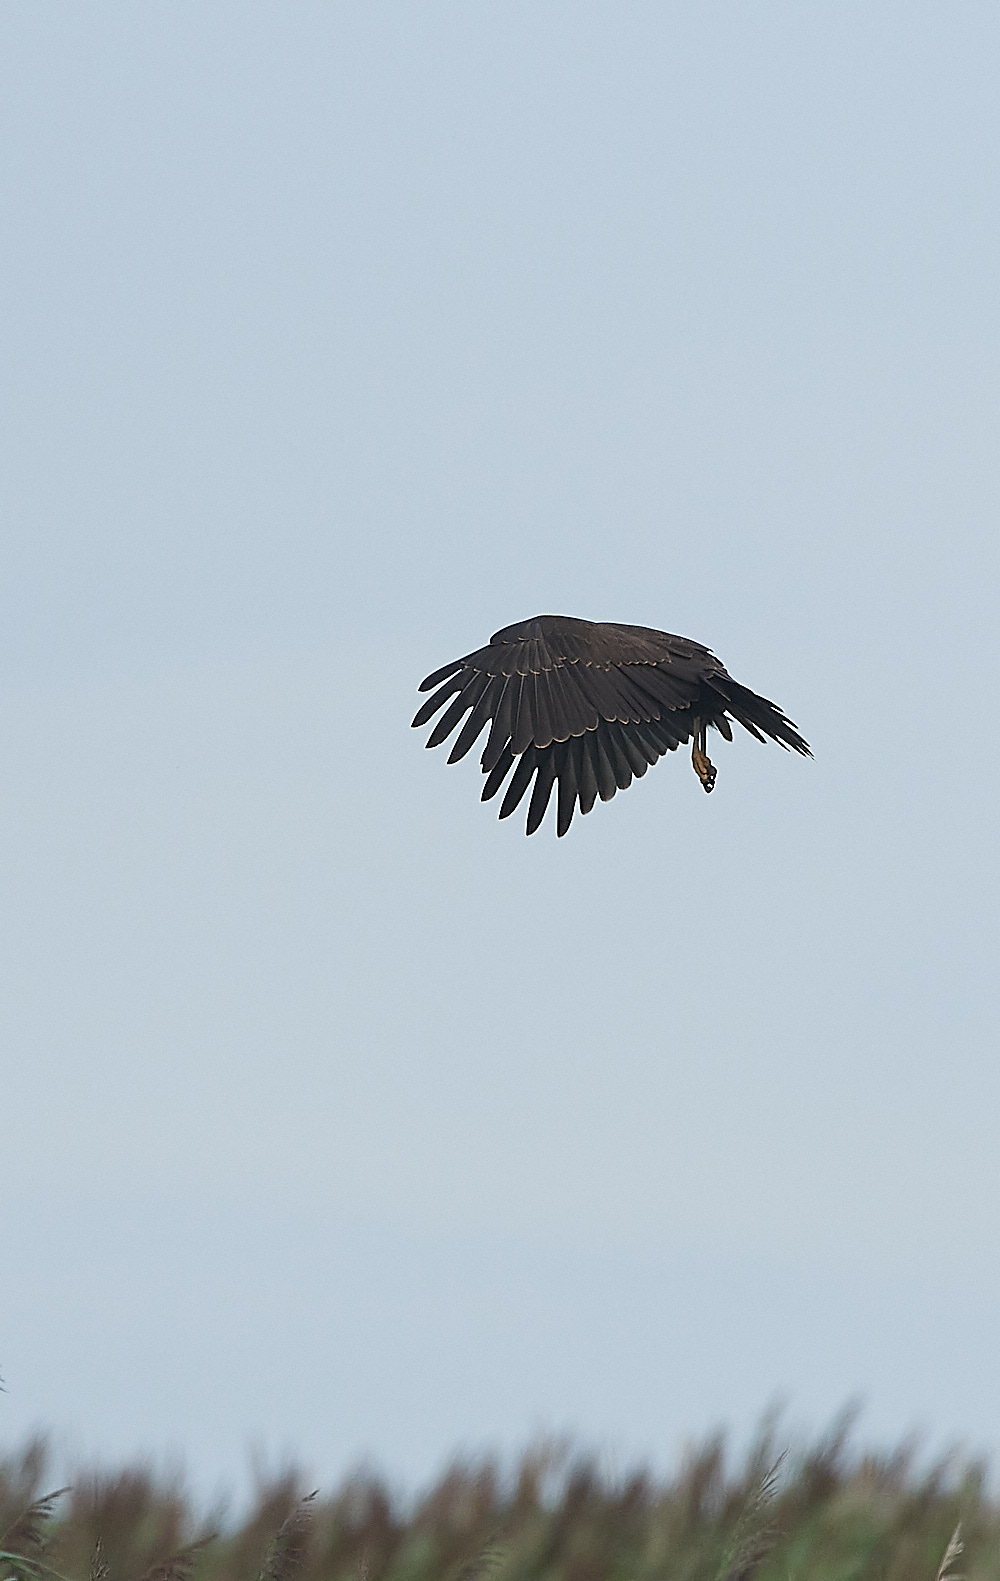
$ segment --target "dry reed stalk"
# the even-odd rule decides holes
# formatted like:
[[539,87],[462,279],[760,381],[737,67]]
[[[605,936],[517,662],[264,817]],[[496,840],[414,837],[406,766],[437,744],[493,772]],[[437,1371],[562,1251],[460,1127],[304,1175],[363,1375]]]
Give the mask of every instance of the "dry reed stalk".
[[282,1523],[268,1547],[257,1581],[292,1581],[303,1561],[313,1514],[313,1503],[318,1493],[318,1489],[297,1501]]
[[0,1545],[5,1549],[17,1550],[26,1547],[42,1550],[46,1542],[46,1525],[52,1519],[54,1502],[71,1489],[63,1487],[37,1499],[24,1510],[0,1536]]
[[217,1533],[210,1533],[176,1551],[164,1559],[151,1566],[141,1577],[141,1581],[189,1581],[200,1556],[207,1547],[216,1540]]
[[775,1499],[780,1472],[785,1456],[783,1452],[751,1487],[729,1541],[724,1548],[716,1574],[716,1581],[745,1581],[773,1548],[779,1534],[769,1519]]
[[951,1569],[952,1564],[960,1557],[964,1550],[964,1544],[961,1540],[961,1523],[959,1522],[954,1529],[935,1577],[935,1581],[966,1581],[965,1577]]
[[499,1540],[499,1533],[493,1533],[480,1550],[456,1567],[448,1581],[484,1581],[500,1567],[505,1556],[505,1547]]
[[110,1568],[104,1556],[101,1540],[98,1536],[95,1544],[89,1570],[89,1581],[107,1581]]
[[[37,1577],[41,1571],[58,1574],[42,1563],[39,1556],[45,1549],[48,1539],[47,1526],[53,1515],[55,1501],[70,1490],[67,1486],[35,1499],[0,1535],[0,1563],[16,1575],[31,1578]],[[34,1556],[23,1551],[34,1550]]]

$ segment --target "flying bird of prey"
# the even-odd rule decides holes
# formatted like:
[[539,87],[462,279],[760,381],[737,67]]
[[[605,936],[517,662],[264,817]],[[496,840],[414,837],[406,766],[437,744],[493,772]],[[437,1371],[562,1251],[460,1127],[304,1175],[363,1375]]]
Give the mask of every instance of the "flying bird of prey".
[[447,760],[453,764],[469,751],[489,722],[490,730],[481,761],[486,780],[481,800],[494,798],[513,769],[498,815],[503,820],[515,810],[535,777],[525,828],[530,836],[540,825],[557,780],[557,835],[567,833],[578,800],[581,814],[588,814],[598,796],[606,802],[665,754],[691,739],[693,767],[706,793],[713,790],[717,773],[706,752],[706,732],[711,727],[731,742],[730,716],[761,742],[767,737],[810,757],[810,748],[781,709],[735,681],[709,649],[694,641],[645,627],[593,622],[562,616],[539,616],[496,632],[486,646],[435,671],[421,683],[420,692],[437,688],[412,719],[413,727],[423,726],[448,702],[425,745],[439,746],[468,714]]

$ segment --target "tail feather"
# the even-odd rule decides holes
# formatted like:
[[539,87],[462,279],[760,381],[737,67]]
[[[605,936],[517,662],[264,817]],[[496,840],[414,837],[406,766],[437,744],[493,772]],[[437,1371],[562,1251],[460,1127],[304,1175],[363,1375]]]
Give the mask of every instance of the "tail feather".
[[812,756],[810,747],[777,705],[736,682],[728,674],[711,678],[711,687],[724,701],[728,712],[750,733],[761,741],[767,737],[806,756]]

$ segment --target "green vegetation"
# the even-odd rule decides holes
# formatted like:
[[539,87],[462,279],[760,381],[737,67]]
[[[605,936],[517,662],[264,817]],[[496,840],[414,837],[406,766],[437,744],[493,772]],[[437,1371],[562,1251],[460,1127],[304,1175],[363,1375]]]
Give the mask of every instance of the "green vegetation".
[[551,1451],[528,1455],[507,1475],[490,1463],[453,1467],[423,1497],[404,1506],[377,1478],[359,1475],[328,1495],[306,1494],[293,1474],[259,1489],[253,1509],[240,1521],[202,1523],[181,1488],[137,1467],[112,1475],[82,1474],[68,1491],[46,1494],[46,1453],[39,1443],[0,1462],[0,1581],[552,1581],[814,1581],[959,1581],[958,1564],[969,1581],[1000,1578],[1000,1508],[987,1489],[983,1466],[953,1458],[921,1471],[910,1448],[879,1456],[855,1451],[843,1423],[818,1444],[780,1458],[772,1435],[764,1435],[744,1464],[732,1467],[719,1440],[691,1453],[676,1476],[662,1481],[639,1471],[615,1482],[586,1461]]

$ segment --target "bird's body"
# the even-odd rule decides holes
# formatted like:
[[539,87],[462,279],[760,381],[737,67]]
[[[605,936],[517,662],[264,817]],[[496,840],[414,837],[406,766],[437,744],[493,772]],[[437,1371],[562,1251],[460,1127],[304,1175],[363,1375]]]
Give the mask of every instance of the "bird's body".
[[540,616],[496,632],[488,645],[428,675],[419,690],[437,689],[417,712],[412,725],[422,726],[447,703],[427,742],[428,747],[441,744],[468,714],[447,760],[453,763],[466,754],[489,723],[490,731],[482,757],[484,802],[494,796],[513,770],[500,810],[501,819],[512,813],[535,778],[527,819],[527,834],[539,827],[557,780],[557,832],[561,837],[569,827],[577,804],[585,815],[598,799],[609,800],[666,752],[691,739],[693,764],[706,791],[712,790],[717,773],[705,754],[705,733],[710,726],[732,741],[731,716],[761,742],[767,737],[808,756],[808,745],[777,706],[736,682],[709,649],[694,641],[645,627],[591,622],[564,616]]

